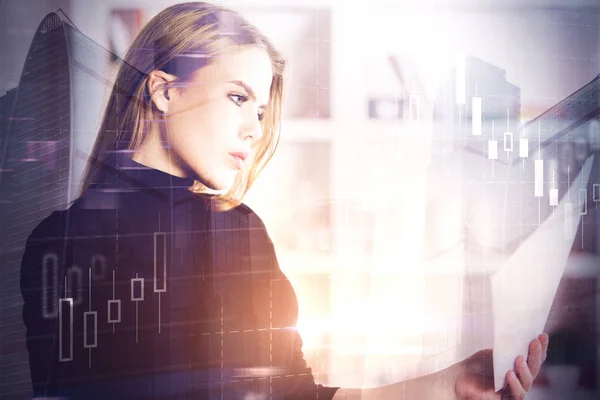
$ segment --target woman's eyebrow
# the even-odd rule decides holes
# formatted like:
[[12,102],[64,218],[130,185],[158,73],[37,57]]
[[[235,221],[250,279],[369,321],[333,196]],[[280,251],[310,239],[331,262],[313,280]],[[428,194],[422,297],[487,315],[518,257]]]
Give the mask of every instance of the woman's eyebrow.
[[[243,88],[249,95],[252,99],[256,100],[256,97],[254,92],[253,89],[244,82],[239,80],[232,80],[234,81],[229,81],[229,82],[237,85]],[[262,105],[261,107],[266,107],[266,105]]]

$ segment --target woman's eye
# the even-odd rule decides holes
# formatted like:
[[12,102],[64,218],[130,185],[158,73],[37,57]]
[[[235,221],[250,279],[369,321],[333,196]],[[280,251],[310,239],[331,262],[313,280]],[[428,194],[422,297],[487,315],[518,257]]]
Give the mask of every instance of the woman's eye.
[[[229,95],[230,99],[237,105],[240,107],[246,102],[250,99],[247,95],[233,93]],[[262,111],[257,114],[258,121],[262,121],[265,115],[264,111]]]
[[237,105],[240,106],[248,100],[248,97],[244,95],[240,94],[230,94],[229,96],[232,101]]

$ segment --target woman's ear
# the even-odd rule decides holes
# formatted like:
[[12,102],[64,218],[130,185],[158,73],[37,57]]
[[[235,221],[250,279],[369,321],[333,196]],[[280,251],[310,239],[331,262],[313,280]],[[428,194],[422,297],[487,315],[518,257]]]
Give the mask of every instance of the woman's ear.
[[160,111],[166,114],[169,110],[169,106],[172,104],[174,92],[177,89],[169,85],[175,80],[175,76],[172,75],[160,70],[154,70],[149,75],[147,80],[148,90],[151,96],[151,100],[156,108]]

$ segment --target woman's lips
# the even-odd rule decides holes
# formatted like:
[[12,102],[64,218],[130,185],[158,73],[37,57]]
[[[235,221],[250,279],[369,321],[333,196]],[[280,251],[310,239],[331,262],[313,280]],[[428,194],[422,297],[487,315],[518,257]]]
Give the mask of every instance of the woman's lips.
[[244,168],[245,162],[248,156],[248,153],[240,152],[231,152],[233,153],[229,153],[234,161],[235,166],[238,170],[242,170]]

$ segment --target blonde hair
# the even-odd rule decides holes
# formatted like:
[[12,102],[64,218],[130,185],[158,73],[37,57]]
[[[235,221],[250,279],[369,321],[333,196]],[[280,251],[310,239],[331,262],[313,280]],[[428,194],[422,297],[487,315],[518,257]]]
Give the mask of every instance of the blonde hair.
[[212,207],[221,210],[228,210],[241,204],[243,197],[274,154],[279,141],[281,122],[281,113],[284,84],[285,60],[268,39],[238,13],[226,8],[202,2],[192,2],[173,5],[160,12],[142,29],[125,55],[107,104],[101,125],[88,162],[81,187],[81,192],[88,188],[105,159],[108,152],[123,150],[134,150],[141,144],[153,121],[159,119],[148,90],[148,76],[154,69],[171,73],[174,64],[179,64],[177,82],[186,82],[194,71],[208,64],[210,60],[222,53],[250,45],[258,45],[266,50],[272,62],[273,72],[268,105],[261,123],[263,132],[261,139],[255,144],[253,164],[238,174],[232,188],[225,192],[216,192],[197,180],[189,190],[200,195],[211,195]]

